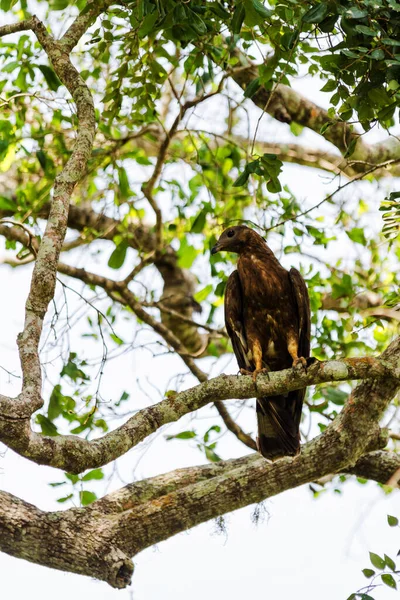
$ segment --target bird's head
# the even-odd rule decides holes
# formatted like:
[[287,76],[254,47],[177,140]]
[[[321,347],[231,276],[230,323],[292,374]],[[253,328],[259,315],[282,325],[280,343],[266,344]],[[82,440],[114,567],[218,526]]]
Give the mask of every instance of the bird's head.
[[211,250],[211,254],[213,255],[221,251],[227,251],[240,254],[244,249],[249,247],[254,239],[255,238],[260,238],[264,244],[266,242],[253,230],[243,225],[229,227],[223,231],[217,242]]

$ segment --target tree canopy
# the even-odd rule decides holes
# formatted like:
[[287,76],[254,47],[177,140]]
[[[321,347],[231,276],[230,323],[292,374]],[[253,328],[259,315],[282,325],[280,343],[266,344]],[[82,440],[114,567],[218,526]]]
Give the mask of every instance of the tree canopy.
[[[316,1],[202,0],[49,1],[1,0],[0,53],[0,234],[4,240],[3,281],[11,268],[24,269],[29,281],[23,328],[17,341],[22,377],[2,361],[2,376],[11,379],[10,394],[0,396],[0,441],[28,460],[60,469],[61,511],[49,514],[7,493],[0,492],[0,550],[48,566],[95,577],[120,589],[129,584],[133,570],[132,556],[147,547],[195,525],[305,483],[333,479],[338,486],[354,475],[397,488],[400,470],[398,404],[400,364],[399,311],[400,208],[397,178],[400,173],[399,107],[400,103],[400,3],[393,0]],[[287,370],[258,378],[256,387],[250,376],[222,375],[232,352],[223,324],[222,304],[226,280],[236,260],[235,255],[209,255],[223,227],[240,222],[257,229],[285,266],[300,269],[309,289],[312,313],[312,355],[318,360],[305,372]],[[90,483],[104,478],[105,468],[159,429],[201,409],[208,419],[188,421],[165,438],[165,444],[196,445],[201,463],[128,484],[98,499]],[[272,395],[309,386],[303,413],[302,430],[304,445],[300,456],[269,463],[254,453],[254,394]],[[157,388],[157,369],[175,357],[170,382],[165,389],[150,389],[133,365],[132,381],[148,390],[140,406],[133,402],[132,389],[119,389],[114,368],[127,352],[156,360],[153,385]],[[236,436],[239,459],[226,453],[226,437]],[[105,399],[102,389],[108,376],[115,383],[115,396]],[[392,588],[393,574],[384,572],[381,580]],[[393,569],[391,563],[375,561],[377,570]],[[62,555],[53,542],[63,540]],[[81,541],[91,532],[83,551]]]

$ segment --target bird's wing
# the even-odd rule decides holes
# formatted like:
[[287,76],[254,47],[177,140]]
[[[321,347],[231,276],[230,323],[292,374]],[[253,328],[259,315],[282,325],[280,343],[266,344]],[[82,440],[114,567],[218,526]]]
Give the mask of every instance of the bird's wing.
[[299,322],[299,337],[298,356],[301,357],[308,358],[310,354],[310,333],[311,327],[310,304],[308,292],[306,284],[299,271],[294,268],[290,268],[289,275],[297,306]]
[[231,273],[228,279],[225,291],[225,299],[224,303],[225,313],[225,322],[227,331],[232,343],[233,348],[239,367],[248,370],[253,370],[254,366],[248,356],[248,345],[243,321],[242,298],[242,290],[239,275],[237,269]]

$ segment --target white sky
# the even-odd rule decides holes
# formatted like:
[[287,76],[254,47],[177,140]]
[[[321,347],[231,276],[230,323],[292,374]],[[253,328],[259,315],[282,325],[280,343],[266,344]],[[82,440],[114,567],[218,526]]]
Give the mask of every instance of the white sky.
[[[95,595],[98,600],[130,599],[143,600],[180,600],[228,597],[232,600],[254,597],[288,600],[294,598],[313,600],[343,600],[367,583],[360,570],[369,566],[368,550],[395,557],[400,546],[398,529],[388,528],[386,514],[400,515],[398,492],[387,496],[373,483],[362,486],[352,482],[345,486],[341,495],[327,490],[315,501],[307,486],[287,492],[265,502],[269,517],[256,526],[251,522],[252,506],[227,517],[227,534],[217,534],[215,522],[206,523],[143,552],[134,559],[136,567],[131,588],[124,591],[113,590],[105,584],[68,573],[58,572],[0,554],[1,597],[17,599],[39,597],[43,600],[83,598]],[[121,357],[108,365],[102,389],[103,398],[118,399],[123,388],[133,392],[127,410],[143,406],[147,401],[136,385],[137,373],[164,391],[172,372],[182,371],[180,360],[169,357],[158,358],[156,362],[144,351]],[[35,465],[7,450],[0,462],[0,487],[46,510],[59,510],[63,506],[54,502],[60,493],[47,485],[49,481],[60,481],[63,475],[53,469]],[[23,307],[29,283],[28,268],[13,270],[5,266],[1,271],[3,292],[0,296],[1,364],[12,370],[19,370],[15,342],[17,333],[22,329]],[[163,442],[164,428],[154,441],[135,471],[135,477],[148,476],[205,461],[195,447],[183,442]],[[328,187],[326,175],[293,166],[285,166],[283,177],[299,197],[311,204],[321,199]],[[264,119],[259,133],[261,138],[279,141],[291,139],[286,126]],[[132,481],[132,472],[142,452],[142,445],[123,457],[118,463],[121,476],[126,482]],[[326,96],[318,92],[318,82],[302,81],[294,86],[321,104],[326,102]],[[195,425],[187,418],[167,429],[169,433],[216,422],[210,409],[199,412],[208,420]],[[378,185],[359,184],[357,190],[368,195],[375,206],[389,182]],[[229,434],[224,439],[223,458],[244,454],[243,447]],[[315,134],[306,130],[298,140],[311,145],[318,140],[318,146],[329,147]],[[394,599],[396,593],[382,585],[373,595],[378,600]],[[0,373],[0,393],[17,393],[17,386],[11,391],[4,373]],[[254,416],[248,411],[244,419],[249,431],[255,429]],[[299,263],[299,255],[284,256],[285,266]],[[224,372],[237,372],[232,360]],[[371,219],[371,226],[379,226],[376,212]],[[101,493],[101,483],[90,487]],[[148,383],[145,388],[158,401]],[[343,247],[343,258],[349,250]],[[113,479],[112,488],[118,485]]]

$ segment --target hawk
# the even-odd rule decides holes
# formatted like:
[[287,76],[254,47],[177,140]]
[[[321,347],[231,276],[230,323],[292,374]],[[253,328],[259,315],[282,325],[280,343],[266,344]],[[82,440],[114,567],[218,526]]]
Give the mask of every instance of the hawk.
[[[229,276],[225,292],[225,323],[241,373],[252,374],[254,381],[260,372],[276,371],[302,365],[305,369],[310,352],[310,305],[307,287],[299,271],[292,267],[289,272],[283,268],[262,237],[250,228],[241,225],[228,228],[221,235],[211,252],[229,251],[239,254],[237,269]],[[300,437],[299,428],[305,389],[274,396],[257,398],[256,405],[258,428],[257,448],[265,458],[274,460],[287,455],[297,455],[300,449]]]

